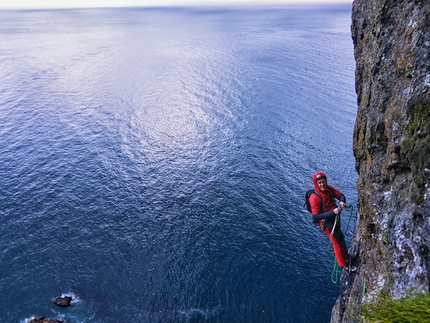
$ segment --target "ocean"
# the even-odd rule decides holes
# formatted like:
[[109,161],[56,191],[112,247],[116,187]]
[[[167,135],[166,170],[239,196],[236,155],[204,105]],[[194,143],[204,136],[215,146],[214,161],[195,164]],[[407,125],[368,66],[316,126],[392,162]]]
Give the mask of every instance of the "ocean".
[[[67,322],[234,323],[328,322],[340,287],[331,279],[335,260],[327,238],[314,226],[303,204],[306,190],[313,187],[311,177],[316,170],[326,172],[329,183],[343,192],[352,206],[357,198],[355,162],[351,146],[356,112],[353,47],[350,34],[351,4],[330,5],[200,6],[183,7],[0,11],[0,322],[25,322],[34,317],[61,318]],[[342,224],[349,247],[355,225],[356,211],[343,214]],[[72,306],[60,309],[52,301],[61,294],[73,296]]]

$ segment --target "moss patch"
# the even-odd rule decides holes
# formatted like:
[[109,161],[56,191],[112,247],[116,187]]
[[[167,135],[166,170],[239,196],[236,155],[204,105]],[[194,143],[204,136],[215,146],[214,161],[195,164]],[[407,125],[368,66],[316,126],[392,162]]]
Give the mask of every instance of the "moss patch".
[[362,305],[363,323],[416,323],[429,322],[430,318],[430,294],[422,294],[412,297],[410,297],[399,300],[382,300],[378,303],[375,303]]

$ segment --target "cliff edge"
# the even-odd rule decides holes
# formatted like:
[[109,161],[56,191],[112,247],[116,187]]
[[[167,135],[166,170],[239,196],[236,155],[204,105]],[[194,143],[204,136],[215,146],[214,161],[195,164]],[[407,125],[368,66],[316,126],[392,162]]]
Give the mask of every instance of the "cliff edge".
[[350,252],[354,255],[354,261],[358,266],[358,272],[353,275],[342,274],[341,283],[341,293],[332,312],[332,323],[362,322],[359,313],[360,304],[374,302],[383,297],[398,299],[416,292],[430,293],[430,97],[430,1],[406,0],[355,0],[353,4],[351,29],[356,63],[356,88],[358,109],[354,133],[353,149],[356,160],[359,213],[355,234]]

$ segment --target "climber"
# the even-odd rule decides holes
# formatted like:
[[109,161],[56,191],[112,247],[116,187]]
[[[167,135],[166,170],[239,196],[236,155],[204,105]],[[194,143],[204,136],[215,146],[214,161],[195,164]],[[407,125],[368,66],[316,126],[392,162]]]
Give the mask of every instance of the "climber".
[[[327,178],[325,174],[321,172],[317,172],[313,176],[314,189],[315,193],[310,195],[309,202],[314,221],[324,232],[328,237],[333,245],[335,256],[339,266],[344,268],[348,272],[356,272],[356,267],[351,265],[351,258],[348,252],[345,241],[343,232],[341,230],[339,217],[342,210],[346,205],[346,198],[339,190],[327,184]],[[339,200],[339,206],[336,205],[335,198]]]

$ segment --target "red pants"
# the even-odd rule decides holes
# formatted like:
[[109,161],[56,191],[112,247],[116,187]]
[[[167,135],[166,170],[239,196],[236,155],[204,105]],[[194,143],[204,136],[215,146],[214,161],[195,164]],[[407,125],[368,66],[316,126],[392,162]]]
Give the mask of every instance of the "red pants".
[[[325,223],[322,228],[324,232],[329,238],[333,246],[335,255],[337,262],[340,267],[345,267],[349,259],[349,255],[344,238],[344,236],[341,230],[339,220],[335,224],[335,219],[325,220]],[[335,225],[334,230],[332,229]]]

